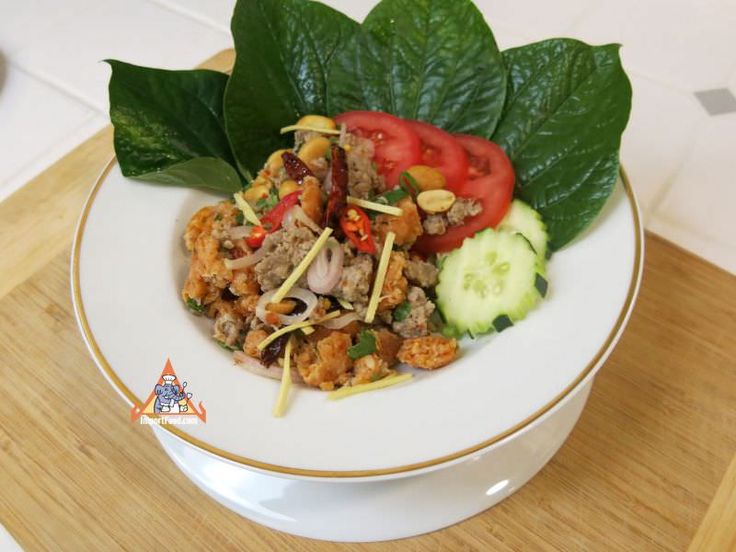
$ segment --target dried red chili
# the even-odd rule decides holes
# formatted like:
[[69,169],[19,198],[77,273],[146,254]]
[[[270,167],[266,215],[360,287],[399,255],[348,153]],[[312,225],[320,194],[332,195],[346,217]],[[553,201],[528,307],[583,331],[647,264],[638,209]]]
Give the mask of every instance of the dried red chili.
[[346,205],[347,197],[348,172],[345,149],[333,143],[331,147],[331,189],[324,215],[323,226],[327,227],[340,218]]
[[287,151],[282,154],[283,165],[286,172],[291,179],[299,183],[300,183],[308,176],[315,176],[309,168],[299,157],[292,152]]
[[375,254],[377,249],[371,231],[371,222],[367,214],[360,207],[350,206],[344,210],[340,220],[340,225],[346,237],[354,244],[358,251],[371,254]]

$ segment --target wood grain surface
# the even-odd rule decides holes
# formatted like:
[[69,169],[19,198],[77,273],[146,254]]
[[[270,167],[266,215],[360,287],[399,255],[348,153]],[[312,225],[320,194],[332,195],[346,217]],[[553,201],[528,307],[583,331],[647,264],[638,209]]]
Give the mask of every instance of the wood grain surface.
[[[736,278],[649,234],[641,296],[624,336],[598,376],[583,416],[565,445],[541,473],[508,500],[456,526],[421,537],[371,545],[339,545],[298,538],[266,529],[234,514],[205,496],[173,465],[145,426],[129,423],[128,408],[95,367],[84,346],[74,320],[69,288],[69,253],[73,224],[84,198],[111,153],[110,130],[104,130],[0,205],[0,366],[0,521],[25,550],[192,549],[289,550],[680,550],[733,550],[736,546],[736,459]],[[230,52],[211,60],[210,67],[224,69],[233,61]]]

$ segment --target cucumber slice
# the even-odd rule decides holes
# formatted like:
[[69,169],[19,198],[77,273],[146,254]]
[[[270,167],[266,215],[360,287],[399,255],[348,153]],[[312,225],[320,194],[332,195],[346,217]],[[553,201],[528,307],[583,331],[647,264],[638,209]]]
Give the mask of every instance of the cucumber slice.
[[446,331],[454,335],[461,335],[467,332],[473,335],[504,330],[525,317],[527,313],[540,299],[546,291],[547,281],[542,277],[543,267],[541,261],[527,239],[519,233],[497,232],[490,228],[478,233],[472,238],[466,238],[462,246],[445,257],[439,275],[439,282],[436,287],[437,303],[447,325]]
[[544,223],[540,214],[527,204],[518,199],[514,199],[504,219],[498,225],[497,230],[501,231],[514,232],[520,233],[527,238],[539,257],[541,262],[545,263],[548,249],[548,234]]

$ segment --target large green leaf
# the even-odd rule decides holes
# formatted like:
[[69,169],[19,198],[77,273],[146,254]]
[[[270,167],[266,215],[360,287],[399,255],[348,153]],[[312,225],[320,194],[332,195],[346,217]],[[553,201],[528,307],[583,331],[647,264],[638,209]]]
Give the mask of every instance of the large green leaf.
[[509,75],[509,84],[504,113],[492,139],[503,147],[515,166],[517,183],[516,194],[541,212],[550,232],[551,248],[558,249],[578,235],[598,214],[612,191],[618,176],[620,138],[628,120],[631,103],[631,85],[621,66],[617,44],[595,47],[571,39],[552,39],[503,52]]
[[489,137],[495,128],[504,104],[506,72],[492,33],[482,15],[470,0],[383,0],[370,13],[363,24],[361,32],[337,57],[333,66],[330,80],[329,111],[333,113],[356,109],[382,110],[401,117],[426,121],[450,131],[470,133]]
[[242,189],[241,179],[237,171],[228,163],[221,159],[210,157],[199,157],[171,165],[158,171],[135,176],[132,178],[165,185],[199,188],[219,192],[233,193]]
[[359,27],[357,23],[341,13],[319,3],[302,0],[240,0],[236,5],[231,25],[236,53],[236,60],[225,96],[226,125],[234,153],[240,165],[254,172],[261,166],[271,151],[288,145],[292,137],[281,137],[278,132],[279,128],[293,123],[305,114],[327,114],[327,82],[329,67],[335,53]]
[[[113,69],[109,86],[110,116],[115,129],[114,137],[115,149],[123,174],[145,180],[160,181],[151,176],[179,164],[176,172],[181,180],[181,164],[199,157],[220,158],[225,163],[235,164],[224,127],[222,98],[228,77],[224,74],[209,70],[171,71],[137,66],[114,60],[107,60]],[[228,191],[233,185],[228,181],[222,184],[223,191]],[[217,182],[208,187],[218,189]]]

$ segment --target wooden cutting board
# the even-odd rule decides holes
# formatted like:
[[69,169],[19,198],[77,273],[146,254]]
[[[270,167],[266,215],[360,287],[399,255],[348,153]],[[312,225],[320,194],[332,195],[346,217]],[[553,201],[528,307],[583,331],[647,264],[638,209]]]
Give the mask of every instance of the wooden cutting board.
[[[0,205],[0,521],[25,549],[102,550],[120,548],[131,550],[214,548],[258,550],[404,549],[415,550],[685,550],[736,550],[736,278],[652,235],[647,235],[645,272],[639,301],[623,338],[600,373],[579,424],[558,454],[529,484],[503,503],[458,525],[425,536],[389,543],[344,546],[294,537],[261,527],[227,510],[204,495],[170,462],[147,427],[129,423],[128,409],[92,363],[75,324],[69,290],[69,256],[73,227],[86,195],[113,152],[109,127],[70,153]],[[232,66],[232,52],[223,52],[205,64],[220,71]]]

